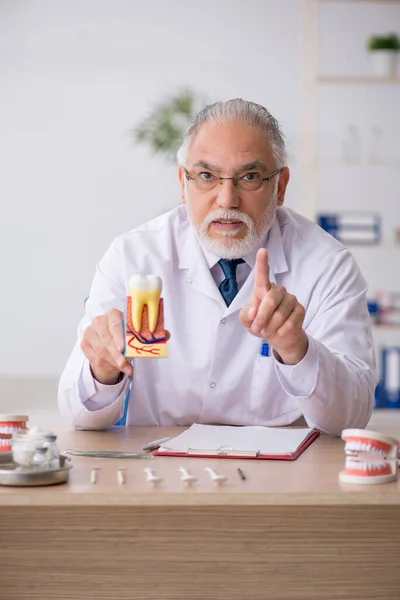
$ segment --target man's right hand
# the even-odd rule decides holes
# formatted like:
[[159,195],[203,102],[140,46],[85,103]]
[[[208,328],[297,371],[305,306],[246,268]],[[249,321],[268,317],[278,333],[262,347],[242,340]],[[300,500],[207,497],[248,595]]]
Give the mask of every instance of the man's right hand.
[[111,309],[106,314],[95,317],[91,325],[86,329],[81,343],[81,347],[86,357],[90,362],[91,371],[94,377],[99,383],[111,385],[117,383],[122,372],[128,375],[132,375],[133,371],[132,365],[128,359],[123,356],[124,342],[123,319],[123,313],[116,309]]

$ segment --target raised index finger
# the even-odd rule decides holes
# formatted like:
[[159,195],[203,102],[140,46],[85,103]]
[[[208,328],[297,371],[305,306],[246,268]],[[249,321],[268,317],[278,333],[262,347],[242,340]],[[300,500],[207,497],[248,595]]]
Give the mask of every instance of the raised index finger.
[[267,292],[271,289],[270,274],[270,270],[267,251],[264,247],[258,250],[256,257],[255,272],[254,288],[254,292],[257,297],[261,297]]

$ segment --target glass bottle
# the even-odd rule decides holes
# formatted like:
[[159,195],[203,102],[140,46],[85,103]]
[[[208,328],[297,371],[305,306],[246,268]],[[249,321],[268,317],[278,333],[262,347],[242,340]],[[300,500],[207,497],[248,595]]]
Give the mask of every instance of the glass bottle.
[[362,153],[361,148],[362,143],[356,126],[350,125],[348,129],[345,137],[343,143],[343,158],[345,162],[353,163],[357,163],[361,161],[361,157]]
[[48,454],[47,456],[49,463],[50,468],[57,469],[60,467],[60,456],[58,446],[56,442],[57,436],[54,434],[46,433],[44,437],[44,442],[43,447],[48,448]]
[[35,469],[39,469],[41,470],[50,468],[49,467],[48,452],[48,448],[43,446],[37,448],[33,459],[33,465]]
[[371,135],[370,157],[370,162],[374,164],[382,164],[384,161],[383,156],[384,158],[383,137],[383,130],[379,127],[376,126],[372,128]]

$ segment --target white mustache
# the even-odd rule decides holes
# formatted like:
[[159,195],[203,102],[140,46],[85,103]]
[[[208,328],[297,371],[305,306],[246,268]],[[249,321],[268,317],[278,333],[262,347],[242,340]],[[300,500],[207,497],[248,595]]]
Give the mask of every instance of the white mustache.
[[246,214],[236,209],[218,209],[218,210],[208,215],[203,222],[201,227],[202,231],[206,232],[212,223],[214,221],[222,219],[224,220],[241,221],[250,229],[253,227],[253,222],[251,218]]
[[[275,218],[277,205],[277,191],[273,194],[268,205],[256,221],[246,214],[237,209],[225,209],[221,208],[206,216],[203,222],[197,224],[193,217],[190,197],[185,188],[185,197],[189,218],[196,232],[197,236],[206,249],[222,258],[232,259],[233,258],[240,258],[257,247],[261,239],[267,232],[270,228]],[[241,221],[247,226],[247,231],[242,239],[235,239],[237,229],[230,231],[222,231],[218,238],[212,239],[209,235],[209,229],[212,222],[221,219]]]

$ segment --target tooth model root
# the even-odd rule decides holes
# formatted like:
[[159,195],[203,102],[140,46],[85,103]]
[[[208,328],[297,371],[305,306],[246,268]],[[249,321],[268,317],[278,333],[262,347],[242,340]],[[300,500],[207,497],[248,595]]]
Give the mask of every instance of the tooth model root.
[[153,334],[157,326],[159,307],[159,303],[162,287],[160,278],[154,275],[144,276],[139,275],[131,278],[129,286],[129,292],[131,297],[132,315],[132,322],[135,329],[138,333],[141,329],[143,308],[146,303],[148,312],[148,324],[150,332]]

